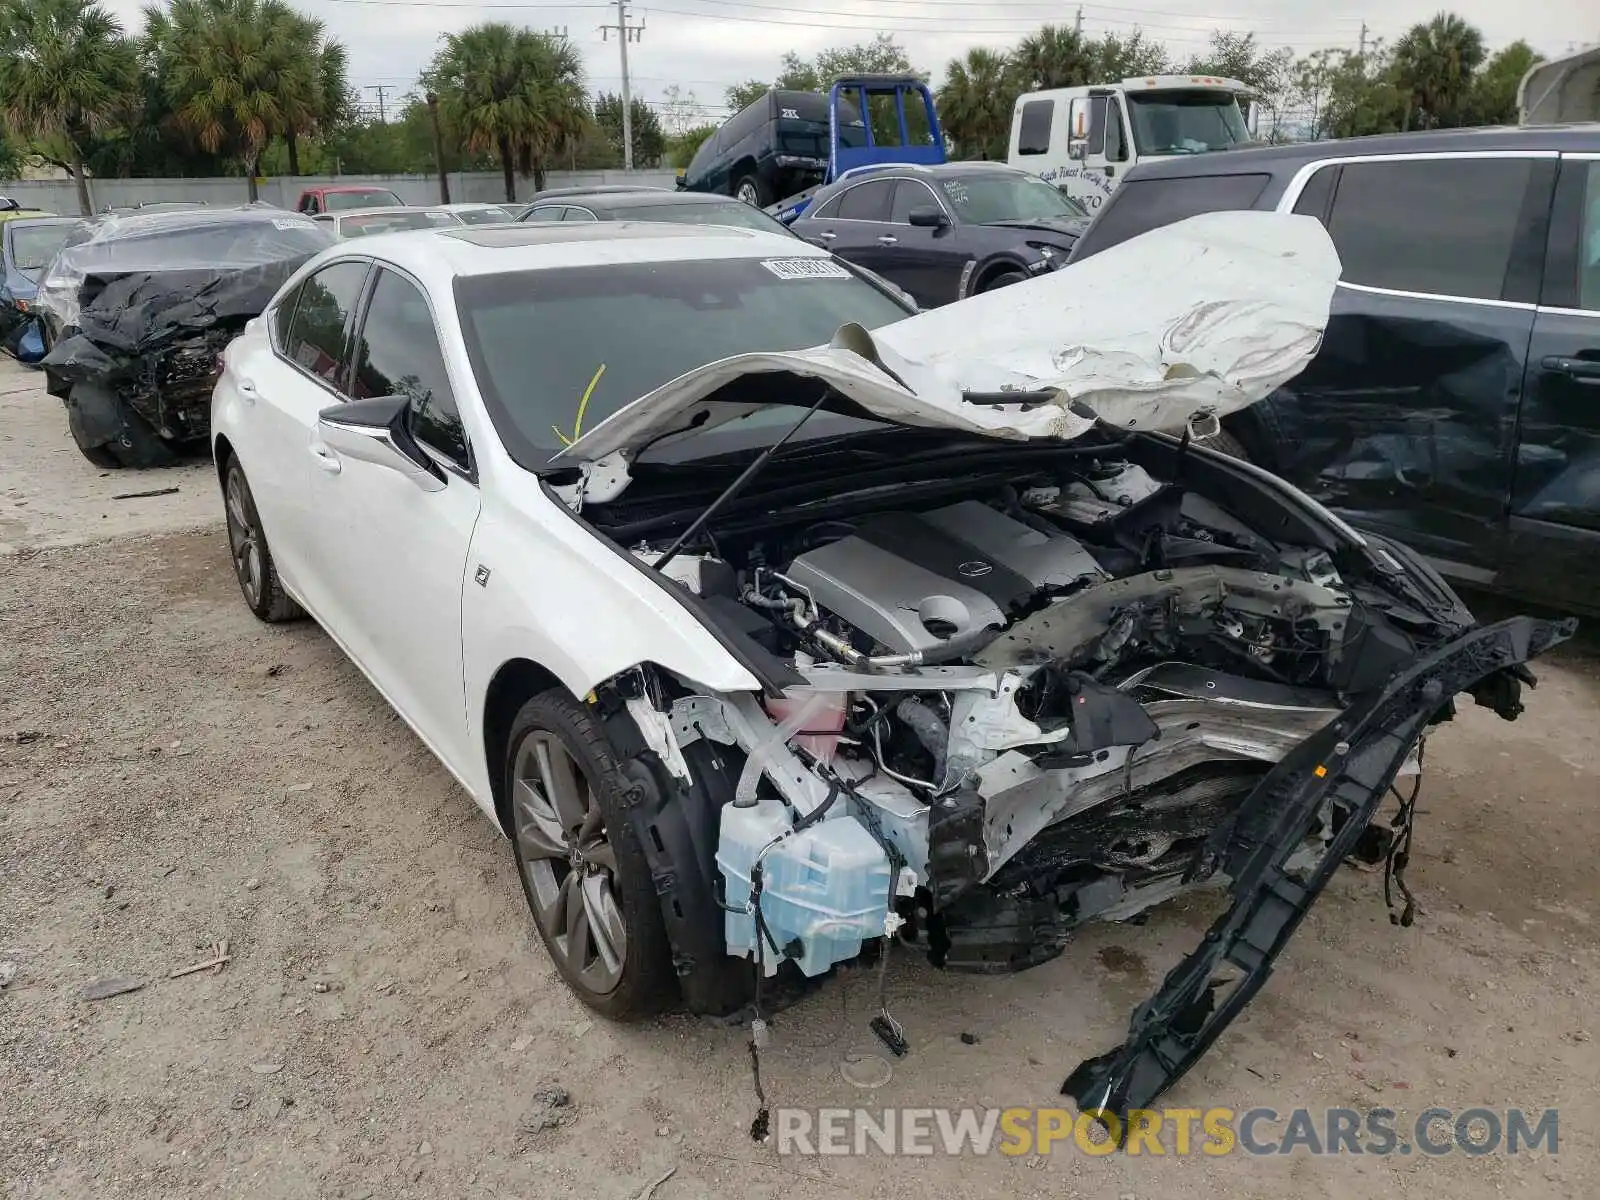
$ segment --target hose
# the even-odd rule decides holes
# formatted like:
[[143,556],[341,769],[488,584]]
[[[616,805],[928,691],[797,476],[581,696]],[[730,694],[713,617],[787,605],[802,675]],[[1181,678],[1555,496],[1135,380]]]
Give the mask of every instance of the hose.
[[921,700],[914,696],[907,696],[899,701],[895,710],[897,716],[914,734],[933,759],[932,781],[935,787],[941,786],[944,780],[949,731],[943,720]]

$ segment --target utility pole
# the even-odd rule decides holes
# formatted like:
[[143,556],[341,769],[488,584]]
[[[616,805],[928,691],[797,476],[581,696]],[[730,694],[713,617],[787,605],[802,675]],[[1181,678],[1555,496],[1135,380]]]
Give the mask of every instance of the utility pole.
[[1367,40],[1367,25],[1363,19],[1360,29],[1358,56],[1364,58]]
[[1076,11],[1074,26],[1074,31],[1075,35],[1081,35],[1083,23],[1083,10],[1080,5]]
[[448,180],[444,159],[442,137],[438,106],[438,96],[431,91],[426,94],[426,102],[430,113],[437,173],[439,181],[441,204],[450,204]]
[[643,22],[635,26],[628,23],[628,0],[615,0],[618,17],[616,25],[601,25],[604,42],[611,31],[618,31],[621,69],[622,113],[625,170],[633,171],[633,156],[630,85],[627,47],[629,40],[639,40],[645,27]]
[[380,123],[386,123],[385,95],[387,91],[394,90],[395,85],[378,84],[376,85],[366,85],[365,90],[372,90],[377,91]]

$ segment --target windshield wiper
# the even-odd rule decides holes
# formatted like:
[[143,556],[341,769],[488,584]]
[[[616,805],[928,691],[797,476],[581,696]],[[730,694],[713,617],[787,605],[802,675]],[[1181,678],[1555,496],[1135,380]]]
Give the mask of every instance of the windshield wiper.
[[753,460],[711,503],[682,533],[653,565],[656,570],[663,569],[720,509],[737,497],[774,456],[822,407],[832,393],[832,389],[825,386],[818,398],[782,436]]

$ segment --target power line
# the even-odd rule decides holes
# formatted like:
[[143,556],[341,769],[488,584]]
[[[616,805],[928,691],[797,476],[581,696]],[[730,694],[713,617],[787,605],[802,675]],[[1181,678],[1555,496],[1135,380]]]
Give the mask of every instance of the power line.
[[615,0],[617,21],[615,25],[604,24],[600,26],[603,42],[612,30],[618,32],[621,70],[621,96],[624,151],[624,170],[633,170],[633,155],[631,97],[627,48],[629,41],[641,39],[646,25],[642,22],[637,25],[629,25],[627,0]]

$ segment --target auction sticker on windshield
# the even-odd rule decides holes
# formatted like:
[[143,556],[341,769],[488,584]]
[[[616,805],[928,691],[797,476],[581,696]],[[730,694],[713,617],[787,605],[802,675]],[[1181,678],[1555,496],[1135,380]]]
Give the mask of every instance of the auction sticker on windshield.
[[775,260],[762,260],[762,265],[773,274],[784,279],[831,278],[852,278],[850,272],[838,264],[826,259],[779,259]]

